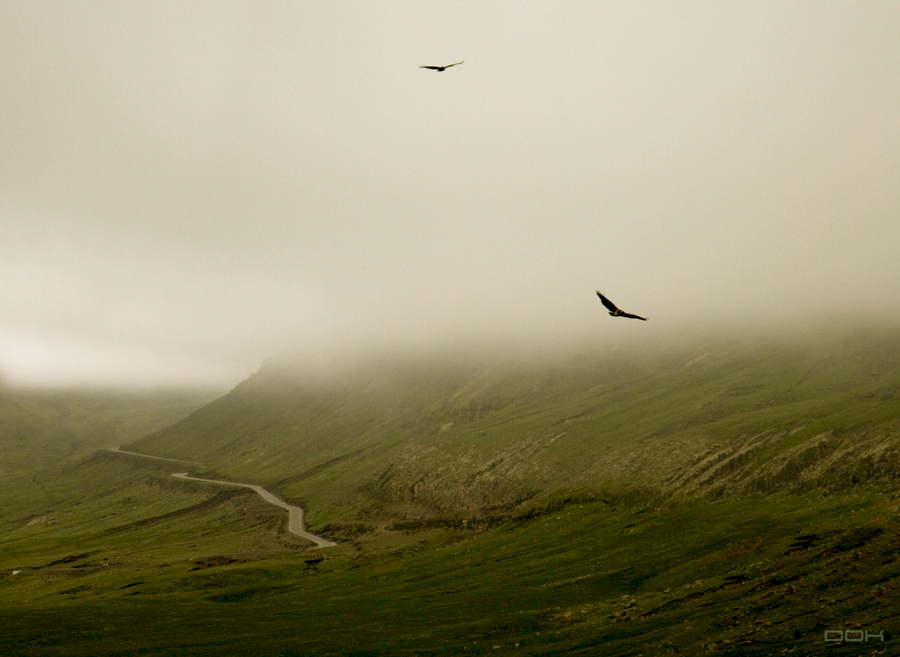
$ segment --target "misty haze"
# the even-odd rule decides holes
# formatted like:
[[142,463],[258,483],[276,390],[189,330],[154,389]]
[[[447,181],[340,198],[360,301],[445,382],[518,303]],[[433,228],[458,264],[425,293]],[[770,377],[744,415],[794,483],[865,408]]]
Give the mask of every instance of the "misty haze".
[[880,654],[898,640],[900,500],[900,5],[891,2],[453,3],[0,1],[0,622],[4,655],[665,655]]
[[[344,350],[376,344],[437,343],[462,337],[558,339],[579,332],[607,341],[609,329],[591,296],[597,287],[626,307],[642,308],[662,328],[712,322],[811,323],[826,314],[897,319],[900,296],[900,193],[896,173],[900,164],[900,56],[893,3],[773,3],[745,9],[706,1],[641,7],[463,2],[452,11],[419,3],[264,5],[241,2],[126,3],[98,8],[92,3],[5,2],[0,37],[0,187],[1,275],[0,369],[12,383],[235,383],[279,350]],[[462,60],[466,63],[437,75],[418,66]]]

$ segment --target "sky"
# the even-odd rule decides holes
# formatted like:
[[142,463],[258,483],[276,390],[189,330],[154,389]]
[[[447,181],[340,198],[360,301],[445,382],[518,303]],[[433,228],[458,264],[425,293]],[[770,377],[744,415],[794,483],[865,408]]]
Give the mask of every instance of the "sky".
[[[23,385],[238,383],[272,355],[290,349],[309,354],[467,339],[552,341],[579,334],[606,340],[625,333],[688,330],[708,322],[756,323],[813,322],[823,314],[897,319],[900,309],[900,3],[893,1],[652,2],[392,1],[0,0],[0,379]],[[607,317],[594,292],[597,288],[627,311],[651,318],[647,324]],[[440,73],[419,66],[465,62]]]

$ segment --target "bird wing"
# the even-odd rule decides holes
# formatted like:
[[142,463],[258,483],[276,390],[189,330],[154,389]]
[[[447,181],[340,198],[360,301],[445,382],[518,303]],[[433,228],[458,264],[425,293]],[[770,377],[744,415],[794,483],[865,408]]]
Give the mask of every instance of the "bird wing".
[[596,291],[596,293],[599,297],[602,303],[609,311],[614,312],[618,310],[616,306],[599,291]]
[[458,65],[464,63],[464,60],[459,62],[447,65],[441,66],[420,66],[420,68],[432,69],[433,70],[442,71],[450,67]]
[[643,321],[647,321],[647,319],[639,316],[623,312],[621,312],[619,316],[623,317],[630,318],[638,319]]

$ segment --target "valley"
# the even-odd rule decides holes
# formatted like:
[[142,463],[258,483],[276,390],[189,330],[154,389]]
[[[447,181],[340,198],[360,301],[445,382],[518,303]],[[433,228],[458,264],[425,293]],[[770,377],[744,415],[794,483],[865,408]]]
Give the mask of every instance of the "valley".
[[[589,346],[536,358],[513,353],[483,359],[436,353],[414,358],[373,356],[323,376],[278,358],[226,394],[158,427],[122,434],[123,455],[107,451],[108,444],[3,474],[0,511],[0,623],[11,655],[196,655],[693,654],[888,654],[897,625],[900,420],[900,331],[857,328],[795,338],[715,339],[601,350]],[[305,511],[309,531],[333,544],[319,549],[290,532],[283,512],[251,491],[172,478],[175,469],[200,479],[250,483]],[[882,633],[866,643],[824,641],[825,631]],[[66,427],[53,415],[47,426]]]

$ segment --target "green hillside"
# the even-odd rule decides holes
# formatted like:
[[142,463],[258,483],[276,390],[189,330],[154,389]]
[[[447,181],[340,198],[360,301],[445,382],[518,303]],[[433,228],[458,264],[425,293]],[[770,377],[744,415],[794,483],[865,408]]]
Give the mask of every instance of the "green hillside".
[[[8,556],[12,565],[26,563],[35,554],[40,561],[58,549],[61,557],[71,554],[68,547],[77,543],[77,536],[86,535],[93,541],[96,528],[92,522],[99,516],[115,517],[106,509],[139,502],[129,494],[120,495],[123,486],[131,493],[142,481],[128,472],[95,467],[96,462],[103,459],[101,450],[129,441],[177,421],[216,397],[215,391],[179,390],[124,391],[80,389],[40,390],[0,388],[0,510],[0,562]],[[148,489],[141,495],[136,517],[143,519],[160,497],[157,491]],[[158,475],[159,480],[168,485],[168,472]]]
[[218,474],[260,482],[308,505],[314,525],[354,516],[369,505],[408,507],[410,513],[478,515],[564,489],[610,495],[644,495],[676,502],[779,492],[840,491],[860,484],[893,486],[897,480],[900,427],[900,335],[896,332],[860,330],[778,340],[712,340],[666,344],[643,350],[583,348],[540,358],[529,355],[469,357],[451,353],[417,358],[370,358],[325,379],[282,362],[271,362],[230,393],[170,428],[131,445],[137,451],[204,462]]
[[[900,437],[900,330],[836,329],[821,334],[767,339],[696,337],[647,347],[573,347],[542,354],[453,352],[365,357],[328,371],[276,358],[234,390],[166,428],[127,443],[133,451],[204,463],[194,471],[264,486],[306,506],[309,528],[340,543],[317,551],[287,532],[284,513],[250,493],[171,478],[174,464],[100,450],[57,454],[57,463],[6,475],[0,497],[0,621],[5,655],[638,655],[743,655],[892,654],[900,620],[898,441]],[[826,630],[876,635],[862,642],[824,642]],[[89,414],[101,435],[121,425],[116,417]]]
[[9,388],[0,385],[0,449],[4,455],[0,462],[0,476],[36,470],[68,460],[77,460],[99,449],[118,445],[167,426],[217,397],[217,390],[157,390],[124,392],[112,390],[77,389],[51,390]]

